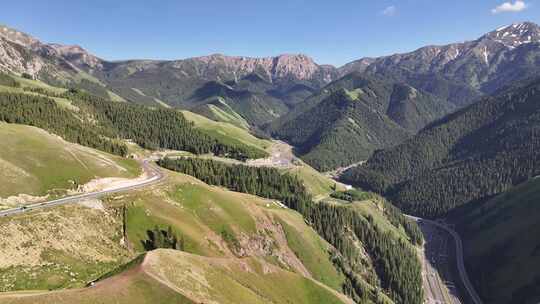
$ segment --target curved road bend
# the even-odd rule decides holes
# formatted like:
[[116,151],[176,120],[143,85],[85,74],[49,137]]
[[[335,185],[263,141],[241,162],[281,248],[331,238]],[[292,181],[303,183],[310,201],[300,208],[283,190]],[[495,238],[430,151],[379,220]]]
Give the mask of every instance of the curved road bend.
[[164,178],[164,174],[147,159],[144,159],[141,164],[143,171],[147,173],[148,178],[137,184],[100,191],[71,196],[45,202],[37,203],[16,208],[0,211],[0,217],[10,216],[38,209],[78,202],[85,199],[92,199],[101,197],[108,194],[126,191],[144,187],[159,182]]
[[408,215],[405,216],[416,221],[421,221],[435,226],[448,232],[453,238],[455,242],[456,250],[456,257],[457,265],[460,277],[472,301],[476,304],[483,304],[482,300],[480,299],[468,277],[464,262],[462,241],[459,235],[452,229],[438,222],[417,217]]

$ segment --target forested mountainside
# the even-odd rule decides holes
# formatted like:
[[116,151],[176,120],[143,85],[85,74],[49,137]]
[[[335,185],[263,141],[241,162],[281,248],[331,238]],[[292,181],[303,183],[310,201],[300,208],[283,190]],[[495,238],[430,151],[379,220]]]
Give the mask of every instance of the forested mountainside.
[[271,122],[286,114],[293,108],[292,113],[285,120],[295,116],[305,107],[293,107],[311,96],[325,94],[321,89],[328,84],[352,72],[360,72],[365,75],[375,75],[385,80],[403,84],[431,98],[419,101],[411,108],[401,109],[394,118],[408,129],[418,130],[432,115],[423,116],[422,110],[430,112],[432,105],[428,100],[436,100],[437,107],[445,114],[452,110],[469,104],[480,96],[492,93],[507,83],[538,74],[539,59],[539,27],[535,24],[526,22],[505,27],[486,34],[477,40],[440,46],[428,46],[408,53],[376,58],[363,58],[338,68],[327,65],[317,65],[309,56],[292,54],[263,58],[236,57],[217,54],[181,60],[164,61],[154,60],[131,60],[111,62],[99,58],[78,46],[44,43],[26,34],[4,26],[0,31],[0,69],[20,74],[25,73],[51,84],[63,86],[81,88],[106,99],[123,100],[155,106],[171,106],[194,111],[219,121],[245,120],[254,128]]
[[526,84],[518,84],[495,96],[485,98],[466,108],[449,115],[425,128],[413,138],[395,147],[375,152],[365,165],[348,170],[343,177],[344,181],[390,196],[395,204],[408,213],[432,217],[441,216],[453,208],[497,194],[538,174],[540,170],[538,147],[540,143],[539,125],[540,119],[540,80],[536,79]]
[[519,303],[532,304],[540,302],[540,274],[534,270],[540,268],[540,235],[535,233],[540,225],[540,181],[537,178],[511,188],[507,191],[488,200],[455,213],[452,217],[457,223],[464,241],[465,257],[468,271],[477,290],[486,303]]
[[36,126],[63,137],[67,140],[111,153],[124,156],[127,154],[127,145],[118,139],[130,139],[145,148],[151,149],[162,148],[184,150],[199,154],[204,153],[212,153],[239,159],[265,157],[266,152],[241,143],[222,142],[217,138],[201,132],[194,128],[192,123],[186,120],[180,112],[172,109],[152,108],[134,104],[114,102],[97,97],[76,89],[55,92],[40,87],[24,86],[8,75],[2,75],[3,83],[9,85],[0,94],[0,120],[11,123],[18,123]]
[[287,141],[296,147],[298,152],[306,162],[320,170],[326,171],[367,159],[374,150],[395,145],[406,139],[428,123],[442,116],[452,110],[441,99],[402,83],[396,83],[376,77],[370,77],[354,72],[330,84],[298,105],[289,113],[270,125],[269,129],[272,135]]
[[[262,82],[262,88],[254,88],[256,84],[257,80],[247,79],[241,82],[239,87],[234,83],[229,85],[224,83],[213,81],[206,83],[200,88],[184,103],[183,107],[193,111],[204,115],[206,110],[214,115],[208,118],[213,118],[218,121],[224,121],[219,116],[219,110],[245,120],[251,126],[258,126],[269,122],[282,115],[288,111],[288,106],[281,100],[270,95],[267,91],[272,90],[272,85],[264,82],[265,81],[254,74],[254,78]],[[240,85],[250,83],[254,81],[254,86],[250,89],[244,88]]]
[[[386,203],[382,207],[391,223],[406,233],[406,240],[388,231],[384,232],[375,222],[373,217],[365,217],[356,212],[355,204],[328,202],[313,202],[312,197],[297,178],[288,174],[284,174],[274,168],[259,168],[240,165],[230,165],[216,161],[190,158],[170,159],[165,158],[158,163],[165,168],[191,175],[213,185],[224,186],[233,190],[279,200],[289,207],[299,212],[323,238],[336,247],[337,251],[334,262],[347,278],[342,290],[360,304],[369,301],[378,302],[379,297],[372,287],[377,285],[396,303],[423,303],[421,268],[413,245],[422,243],[422,236],[418,226],[403,216],[397,209]],[[366,271],[366,264],[362,260],[362,250],[355,243],[360,242],[369,255],[374,272]]]
[[[105,100],[78,89],[55,88],[33,80],[2,74],[0,80],[1,120],[12,123],[2,127],[3,131],[29,128],[20,124],[34,125],[71,141],[122,155],[127,153],[126,139],[150,150],[164,148],[189,150],[191,169],[171,168],[194,175],[205,182],[264,197],[247,196],[206,185],[195,179],[169,172],[166,182],[157,186],[87,203],[95,207],[69,206],[53,208],[42,213],[24,213],[0,224],[14,238],[21,233],[26,237],[51,241],[52,255],[40,240],[21,250],[15,242],[4,250],[16,252],[16,257],[0,264],[0,279],[9,283],[1,289],[6,291],[79,287],[102,276],[103,283],[98,282],[88,295],[89,299],[101,299],[109,293],[103,287],[106,282],[122,283],[130,290],[134,284],[142,284],[143,289],[156,284],[153,276],[133,277],[130,268],[142,269],[139,273],[159,271],[159,278],[182,291],[166,295],[172,301],[191,299],[221,299],[234,302],[239,296],[225,293],[195,295],[176,277],[162,277],[167,264],[196,269],[216,289],[223,280],[242,281],[246,284],[232,289],[242,293],[254,287],[261,291],[253,299],[270,298],[281,304],[286,299],[296,299],[298,303],[312,303],[321,296],[330,303],[351,302],[343,294],[360,303],[422,303],[420,268],[414,246],[421,242],[422,237],[418,227],[382,198],[368,193],[349,199],[315,203],[311,196],[327,197],[334,183],[300,161],[285,172],[279,169],[233,166],[200,158],[196,154],[210,152],[224,157],[244,159],[247,155],[263,157],[269,141],[254,138],[245,129],[207,119],[188,112]],[[217,274],[198,267],[203,259],[207,263],[232,263],[233,257],[250,259],[249,267],[260,270],[248,271],[240,265],[238,271]],[[287,280],[296,291],[265,289],[271,279]],[[99,242],[82,242],[65,231],[72,231],[74,224],[83,236],[100,235]],[[138,173],[129,159],[115,159],[130,171],[117,176],[131,176]],[[141,258],[127,264],[134,255],[148,250],[154,264],[142,263]],[[45,238],[42,227],[54,227],[63,233]],[[36,135],[41,134],[40,143],[57,137],[37,129]],[[98,172],[82,153],[78,153],[79,161],[86,161],[87,170]],[[42,252],[38,257],[24,260],[27,250]],[[48,179],[69,180],[59,172],[47,175]],[[42,293],[25,299],[48,299],[52,294]],[[56,262],[53,268],[38,268],[36,264]],[[50,165],[63,163],[48,152]],[[154,299],[154,292],[145,292],[140,299]],[[305,218],[280,204],[276,199],[302,213]],[[69,248],[80,248],[84,253],[57,246],[70,243]],[[162,253],[162,247],[186,252]],[[22,144],[10,146],[11,157],[17,147],[26,147]],[[87,182],[87,174],[79,178],[74,175],[78,182]],[[27,230],[26,221],[31,221],[36,229]],[[71,298],[71,291],[67,288],[61,295]],[[99,250],[100,256],[87,256],[94,250]],[[162,259],[168,261],[159,267],[155,264]],[[119,303],[132,298],[119,296]],[[328,221],[344,223],[334,227]],[[70,269],[72,274],[65,274],[62,269]],[[27,189],[21,183],[17,189]],[[178,165],[183,163],[179,160],[172,163]]]

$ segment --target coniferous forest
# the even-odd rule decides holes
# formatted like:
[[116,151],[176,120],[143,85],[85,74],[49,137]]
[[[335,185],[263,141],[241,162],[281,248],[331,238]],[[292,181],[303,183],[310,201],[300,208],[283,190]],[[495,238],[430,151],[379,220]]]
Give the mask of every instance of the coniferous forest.
[[[274,168],[258,167],[251,167],[240,165],[230,165],[212,160],[189,158],[170,159],[166,158],[157,162],[162,167],[193,176],[209,184],[227,187],[232,190],[280,200],[286,205],[302,214],[315,230],[325,239],[336,248],[345,260],[338,263],[349,265],[344,273],[347,279],[343,291],[357,301],[368,299],[376,301],[377,296],[362,286],[362,280],[367,280],[373,284],[379,284],[396,303],[423,303],[421,268],[414,248],[404,240],[398,239],[390,233],[385,233],[371,220],[360,216],[350,204],[337,205],[321,202],[315,203],[300,181],[295,177]],[[403,226],[414,245],[422,242],[421,232],[415,224],[409,221],[394,208],[388,207],[386,212],[392,224]],[[354,239],[359,240],[370,254],[380,282],[373,278],[359,278],[357,271],[364,267],[355,263],[360,253]]]
[[423,130],[414,138],[395,147],[375,152],[365,165],[348,170],[342,177],[342,181],[386,195],[405,212],[428,217],[443,216],[450,210],[470,202],[481,200],[505,191],[511,187],[540,174],[540,102],[540,80],[535,80],[524,85],[509,88],[496,96],[486,98],[464,109],[454,113],[432,124]]
[[46,97],[24,94],[0,93],[0,121],[11,123],[24,124],[42,128],[63,138],[68,141],[94,148],[110,153],[125,156],[128,151],[127,146],[123,143],[114,139],[114,133],[106,129],[98,129],[94,128],[87,122],[82,121],[68,110],[61,107],[53,100]]
[[26,124],[38,127],[60,136],[69,141],[94,148],[117,155],[125,156],[128,152],[127,146],[119,139],[130,139],[144,148],[153,149],[163,148],[188,151],[197,154],[208,153],[243,160],[250,158],[259,158],[268,155],[263,151],[241,144],[222,143],[217,139],[198,130],[177,111],[166,109],[156,109],[128,103],[116,103],[93,96],[78,90],[70,90],[63,94],[55,94],[47,92],[52,97],[62,97],[71,101],[78,111],[73,111],[61,106],[54,100],[45,96],[0,92],[0,120],[10,123]]
[[75,104],[99,122],[105,128],[114,130],[119,137],[133,140],[144,148],[153,149],[162,148],[188,151],[196,154],[211,153],[241,160],[264,157],[268,154],[263,151],[244,145],[222,144],[218,139],[197,130],[179,111],[162,108],[151,108],[136,104],[118,103],[108,101],[79,90],[71,89],[64,95],[71,100],[75,100]]

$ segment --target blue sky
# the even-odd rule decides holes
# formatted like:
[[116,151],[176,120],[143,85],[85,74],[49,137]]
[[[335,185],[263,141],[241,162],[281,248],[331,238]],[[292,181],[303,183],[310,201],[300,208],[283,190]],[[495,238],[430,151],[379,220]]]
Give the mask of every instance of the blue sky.
[[33,35],[43,41],[80,45],[100,57],[111,60],[151,58],[156,59],[178,59],[215,53],[249,56],[269,56],[284,53],[304,53],[314,58],[318,63],[339,65],[366,56],[377,56],[409,51],[428,44],[439,44],[474,39],[486,32],[510,23],[524,21],[540,22],[540,0],[507,1],[467,0],[370,0],[196,0],[94,0],[90,1],[74,0],[20,1],[3,2],[0,14],[0,22]]

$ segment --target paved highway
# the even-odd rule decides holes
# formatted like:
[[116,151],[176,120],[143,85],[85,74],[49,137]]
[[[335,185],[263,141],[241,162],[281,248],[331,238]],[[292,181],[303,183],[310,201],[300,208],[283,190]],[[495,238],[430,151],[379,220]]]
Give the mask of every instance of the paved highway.
[[430,304],[448,303],[451,304],[460,304],[461,302],[458,296],[453,279],[448,270],[448,257],[449,259],[448,245],[449,235],[444,231],[430,224],[424,223],[420,226],[425,240],[424,245],[420,252],[422,264],[422,272],[425,295],[425,303]]
[[45,202],[37,203],[16,208],[0,211],[0,217],[10,216],[43,208],[79,202],[82,200],[98,198],[108,194],[126,191],[144,187],[159,182],[164,178],[164,174],[154,165],[153,165],[149,159],[145,159],[141,163],[142,168],[148,177],[136,184],[100,191],[71,196]]
[[455,242],[456,254],[456,259],[458,271],[461,279],[469,295],[472,302],[476,304],[484,304],[476,292],[468,277],[464,263],[463,250],[462,240],[458,234],[452,229],[445,225],[438,222],[417,217],[406,215],[407,217],[412,219],[418,222],[421,222],[432,225],[441,229],[445,231],[451,235]]

